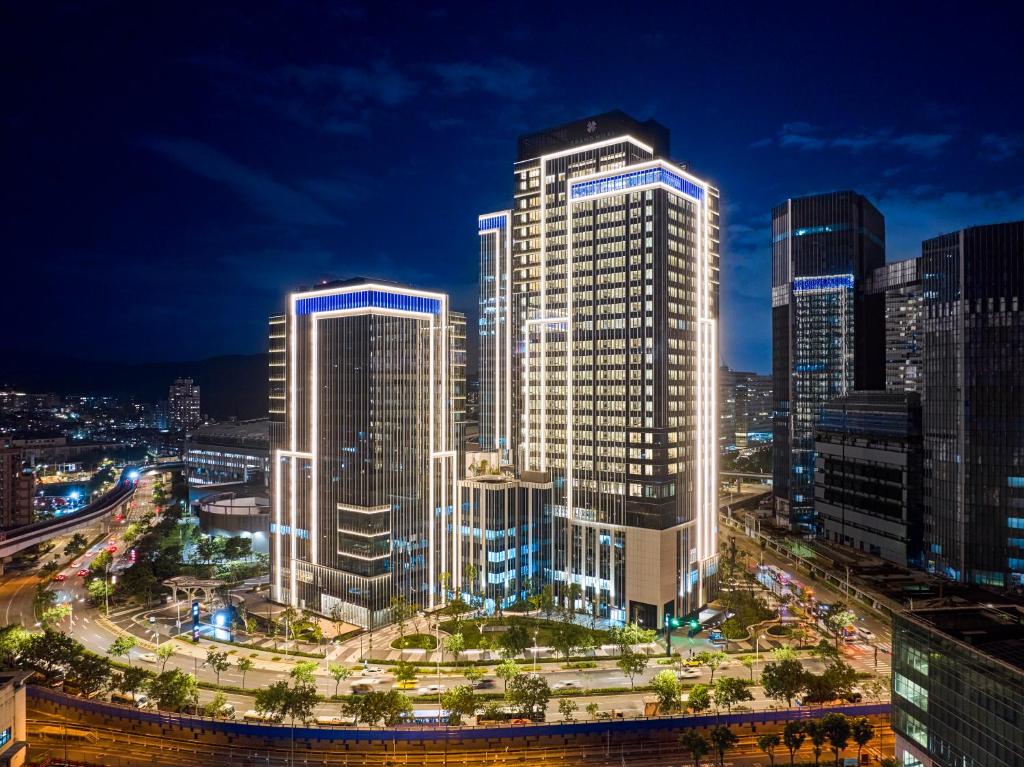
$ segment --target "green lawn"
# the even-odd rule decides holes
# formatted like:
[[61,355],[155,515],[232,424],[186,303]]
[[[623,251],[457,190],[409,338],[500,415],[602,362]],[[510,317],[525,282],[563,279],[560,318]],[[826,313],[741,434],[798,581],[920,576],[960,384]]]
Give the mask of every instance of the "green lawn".
[[404,649],[414,649],[431,650],[435,649],[437,645],[436,639],[432,634],[415,633],[408,634],[395,640],[391,643],[392,648],[401,650]]

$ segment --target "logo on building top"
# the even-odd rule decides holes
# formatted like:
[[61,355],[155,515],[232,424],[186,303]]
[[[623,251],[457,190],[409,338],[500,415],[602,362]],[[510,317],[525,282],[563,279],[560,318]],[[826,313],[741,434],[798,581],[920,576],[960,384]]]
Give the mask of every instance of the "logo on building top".
[[593,134],[597,129],[597,125],[596,121],[591,120],[586,124],[586,129],[589,134]]

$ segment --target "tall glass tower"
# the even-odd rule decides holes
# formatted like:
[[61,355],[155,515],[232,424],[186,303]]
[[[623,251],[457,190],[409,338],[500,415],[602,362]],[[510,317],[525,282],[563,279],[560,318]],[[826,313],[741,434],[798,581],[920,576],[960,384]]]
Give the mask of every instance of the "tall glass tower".
[[855,389],[885,388],[884,295],[867,291],[872,272],[885,261],[884,217],[866,198],[849,190],[787,200],[772,210],[773,440],[773,480],[777,515],[795,528],[815,534],[818,527],[814,512],[815,428],[824,404]]
[[479,216],[478,225],[480,252],[479,302],[480,306],[479,333],[479,355],[482,362],[479,366],[480,392],[479,443],[481,450],[498,452],[502,463],[510,463],[513,426],[512,409],[514,380],[512,331],[514,327],[511,298],[512,275],[511,236],[511,211],[506,210]]
[[370,627],[388,622],[394,597],[422,607],[434,606],[441,596],[440,574],[449,568],[450,545],[447,526],[455,501],[460,459],[456,435],[464,393],[464,318],[450,311],[447,296],[380,281],[358,279],[325,284],[289,295],[286,314],[271,319],[272,443],[271,587],[273,600]]
[[924,241],[922,248],[924,355],[923,424],[925,457],[925,558],[928,569],[958,581],[1007,588],[1024,587],[1024,312],[1024,220],[1011,223],[972,227]]
[[[575,608],[616,623],[635,619],[651,627],[699,608],[713,597],[717,581],[717,336],[719,268],[719,198],[718,189],[667,159],[668,131],[654,121],[639,122],[617,110],[521,137],[513,173],[514,203],[511,210],[512,422],[510,453],[520,474],[551,478],[552,496],[545,519],[544,577],[564,600],[574,594]],[[481,355],[481,367],[505,364],[501,355]]]

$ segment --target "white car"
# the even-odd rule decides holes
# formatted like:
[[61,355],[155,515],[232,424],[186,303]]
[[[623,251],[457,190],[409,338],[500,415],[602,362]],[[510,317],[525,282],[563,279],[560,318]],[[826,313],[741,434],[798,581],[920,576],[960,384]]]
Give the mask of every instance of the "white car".
[[159,662],[157,656],[153,653],[142,653],[137,657],[143,662],[155,664]]
[[875,639],[874,633],[868,629],[864,627],[858,627],[857,630],[860,637],[867,641],[871,641]]
[[433,685],[427,685],[419,688],[418,694],[423,695],[434,695],[446,692],[447,689],[445,685],[431,684]]
[[677,672],[677,678],[683,679],[686,678],[696,678],[700,677],[702,672],[696,668],[683,668]]
[[377,666],[367,666],[359,673],[365,677],[372,676],[376,676],[382,674],[383,672],[382,668]]
[[580,686],[577,680],[566,680],[564,681],[557,682],[552,685],[552,689],[578,689]]

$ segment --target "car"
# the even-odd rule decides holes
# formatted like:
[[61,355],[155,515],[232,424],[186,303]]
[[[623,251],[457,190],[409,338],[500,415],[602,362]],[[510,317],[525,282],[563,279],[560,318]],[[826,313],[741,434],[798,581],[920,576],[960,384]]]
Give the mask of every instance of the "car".
[[76,572],[77,577],[86,577],[89,575],[89,571],[86,569],[81,569]]
[[416,689],[418,685],[417,681],[411,680],[404,680],[399,682],[395,685],[395,689],[402,690],[409,690]]
[[354,723],[354,720],[350,717],[346,717],[334,715],[315,716],[315,723],[322,726],[328,726],[349,725]]
[[142,653],[137,657],[143,662],[155,664],[159,662],[156,654],[152,653]]
[[82,562],[81,563],[81,560],[71,563],[71,568],[75,569],[81,567]]
[[433,684],[420,687],[418,693],[422,695],[434,695],[446,692],[447,688],[445,685]]
[[701,676],[701,672],[695,668],[684,668],[677,671],[677,677],[681,679],[688,678],[696,678]]
[[862,638],[868,641],[871,641],[875,639],[875,634],[867,628],[863,627],[858,627],[857,631]]
[[54,578],[54,581],[58,582],[62,582],[66,581],[66,577],[63,573],[59,573],[61,574],[57,574]]
[[579,689],[580,686],[577,680],[566,680],[564,681],[557,682],[552,685],[552,689]]
[[360,673],[363,676],[373,676],[382,674],[383,672],[382,668],[377,666],[365,666]]
[[691,668],[700,667],[701,665],[700,661],[695,658],[689,658],[684,661],[684,665]]
[[352,684],[351,689],[353,694],[365,694],[373,691],[374,685],[377,680],[365,680],[367,681],[362,681]]
[[475,685],[475,689],[492,689],[496,686],[494,679],[479,679]]

